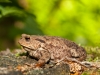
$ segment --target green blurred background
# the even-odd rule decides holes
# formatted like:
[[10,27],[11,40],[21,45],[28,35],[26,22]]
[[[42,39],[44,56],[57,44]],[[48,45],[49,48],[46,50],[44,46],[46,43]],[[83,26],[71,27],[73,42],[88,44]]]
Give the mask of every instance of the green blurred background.
[[100,36],[100,0],[0,0],[0,50],[7,49],[5,48],[10,48],[12,49],[17,47],[18,45],[17,41],[22,33],[33,34],[40,35],[44,35],[59,36],[74,41],[78,44],[80,44],[83,46],[100,46],[100,40],[99,42]]

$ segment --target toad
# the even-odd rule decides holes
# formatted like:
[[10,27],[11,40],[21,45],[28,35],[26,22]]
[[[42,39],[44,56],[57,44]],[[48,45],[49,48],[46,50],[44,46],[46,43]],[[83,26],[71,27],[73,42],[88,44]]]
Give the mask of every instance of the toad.
[[35,67],[41,67],[47,63],[48,61],[52,61],[56,63],[60,61],[62,58],[67,57],[75,59],[79,61],[82,61],[86,59],[86,52],[84,48],[69,40],[62,38],[54,36],[48,36],[32,35],[22,34],[22,35],[18,42],[20,42],[18,43],[22,46],[24,50],[28,52],[29,55],[37,59],[38,59],[38,61],[35,65]]

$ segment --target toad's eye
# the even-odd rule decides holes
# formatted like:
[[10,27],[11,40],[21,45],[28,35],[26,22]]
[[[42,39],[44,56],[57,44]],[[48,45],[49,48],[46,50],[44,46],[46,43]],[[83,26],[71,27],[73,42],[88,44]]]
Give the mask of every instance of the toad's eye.
[[25,39],[28,43],[30,41],[30,37],[25,37]]

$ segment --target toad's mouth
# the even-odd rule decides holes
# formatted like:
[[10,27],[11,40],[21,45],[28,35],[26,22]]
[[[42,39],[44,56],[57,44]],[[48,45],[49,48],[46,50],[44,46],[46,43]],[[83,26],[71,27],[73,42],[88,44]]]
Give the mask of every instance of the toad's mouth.
[[[37,53],[38,49],[34,50],[36,49],[32,49],[27,47],[22,46],[23,49],[28,52],[30,56],[33,56]],[[36,58],[36,57],[35,56],[35,58]]]
[[29,52],[30,51],[34,51],[34,49],[24,46],[21,47],[24,49],[24,50]]

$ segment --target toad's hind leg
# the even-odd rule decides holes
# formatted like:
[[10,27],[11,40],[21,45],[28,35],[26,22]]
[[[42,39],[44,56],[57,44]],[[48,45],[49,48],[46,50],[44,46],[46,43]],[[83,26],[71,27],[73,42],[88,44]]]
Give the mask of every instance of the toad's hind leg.
[[87,68],[88,68],[88,66],[84,64],[80,61],[77,60],[77,59],[66,57],[65,57],[60,60],[59,61],[58,63],[57,61],[57,65],[61,64],[59,63],[64,63],[69,65],[70,69],[71,75],[81,75],[82,72]]

